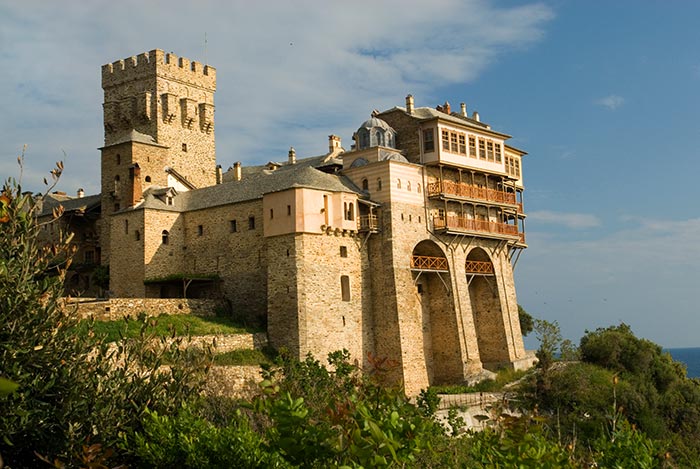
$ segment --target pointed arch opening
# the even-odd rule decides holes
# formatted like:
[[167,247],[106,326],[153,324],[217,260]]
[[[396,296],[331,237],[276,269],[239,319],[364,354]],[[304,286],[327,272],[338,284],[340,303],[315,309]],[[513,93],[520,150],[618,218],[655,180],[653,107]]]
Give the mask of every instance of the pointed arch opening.
[[417,316],[421,318],[422,342],[428,380],[431,385],[459,382],[462,378],[462,368],[457,319],[452,296],[449,264],[443,250],[432,240],[423,240],[414,247],[411,259],[411,268],[414,278],[415,292],[418,298],[418,307]]
[[491,258],[483,248],[474,248],[467,257],[465,267],[469,289],[469,294],[480,358],[484,368],[495,370],[502,364],[509,362],[509,355],[506,330],[498,286],[495,275],[495,270]]

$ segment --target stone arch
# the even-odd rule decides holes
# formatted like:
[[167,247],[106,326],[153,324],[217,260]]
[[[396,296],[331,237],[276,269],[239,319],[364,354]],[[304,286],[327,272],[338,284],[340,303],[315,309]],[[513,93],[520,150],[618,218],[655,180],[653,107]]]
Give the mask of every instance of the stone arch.
[[423,240],[416,244],[412,252],[411,265],[419,308],[416,312],[421,320],[422,344],[428,380],[430,385],[460,382],[463,378],[460,345],[457,320],[451,291],[450,268],[445,253],[433,240]]
[[510,361],[507,339],[507,332],[500,298],[499,289],[492,260],[488,253],[483,249],[478,247],[471,250],[467,256],[465,265],[471,305],[480,358],[483,367],[492,370],[497,368],[502,364]]

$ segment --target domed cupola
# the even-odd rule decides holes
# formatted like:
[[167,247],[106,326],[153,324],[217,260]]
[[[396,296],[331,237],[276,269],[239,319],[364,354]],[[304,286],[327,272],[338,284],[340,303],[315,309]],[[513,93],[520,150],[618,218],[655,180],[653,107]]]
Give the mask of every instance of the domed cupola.
[[361,150],[372,147],[378,146],[382,146],[391,148],[395,148],[395,142],[396,134],[395,130],[384,121],[380,119],[373,113],[371,117],[361,125],[355,134],[356,138],[357,149]]

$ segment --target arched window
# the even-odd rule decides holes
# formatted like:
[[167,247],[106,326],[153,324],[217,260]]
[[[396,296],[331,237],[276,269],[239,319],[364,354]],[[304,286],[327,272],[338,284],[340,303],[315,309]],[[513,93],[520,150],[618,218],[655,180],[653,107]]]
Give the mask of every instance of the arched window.
[[397,188],[400,189],[401,189],[401,180],[399,179],[397,179]]
[[377,190],[380,191],[382,190],[382,183],[381,178],[377,178]]
[[377,146],[384,146],[385,144],[384,140],[384,136],[382,132],[378,130],[377,130],[375,134]]
[[411,183],[409,180],[407,183],[407,190],[410,191],[411,191]]
[[367,191],[368,189],[368,182],[367,178],[364,178],[362,181],[362,190]]
[[417,192],[420,193],[421,193],[422,189],[421,190],[421,186],[420,182],[417,186]]
[[162,233],[162,244],[167,245],[169,242],[169,233],[167,230],[163,230]]
[[139,230],[135,230],[135,238],[138,242],[141,239],[140,232]]

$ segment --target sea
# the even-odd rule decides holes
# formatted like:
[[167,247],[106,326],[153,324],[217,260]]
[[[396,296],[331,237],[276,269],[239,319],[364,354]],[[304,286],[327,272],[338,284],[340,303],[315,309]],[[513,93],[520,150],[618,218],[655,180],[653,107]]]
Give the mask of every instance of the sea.
[[694,347],[690,348],[675,348],[665,349],[665,351],[669,352],[674,360],[684,363],[687,368],[687,376],[690,378],[700,378],[700,347]]

